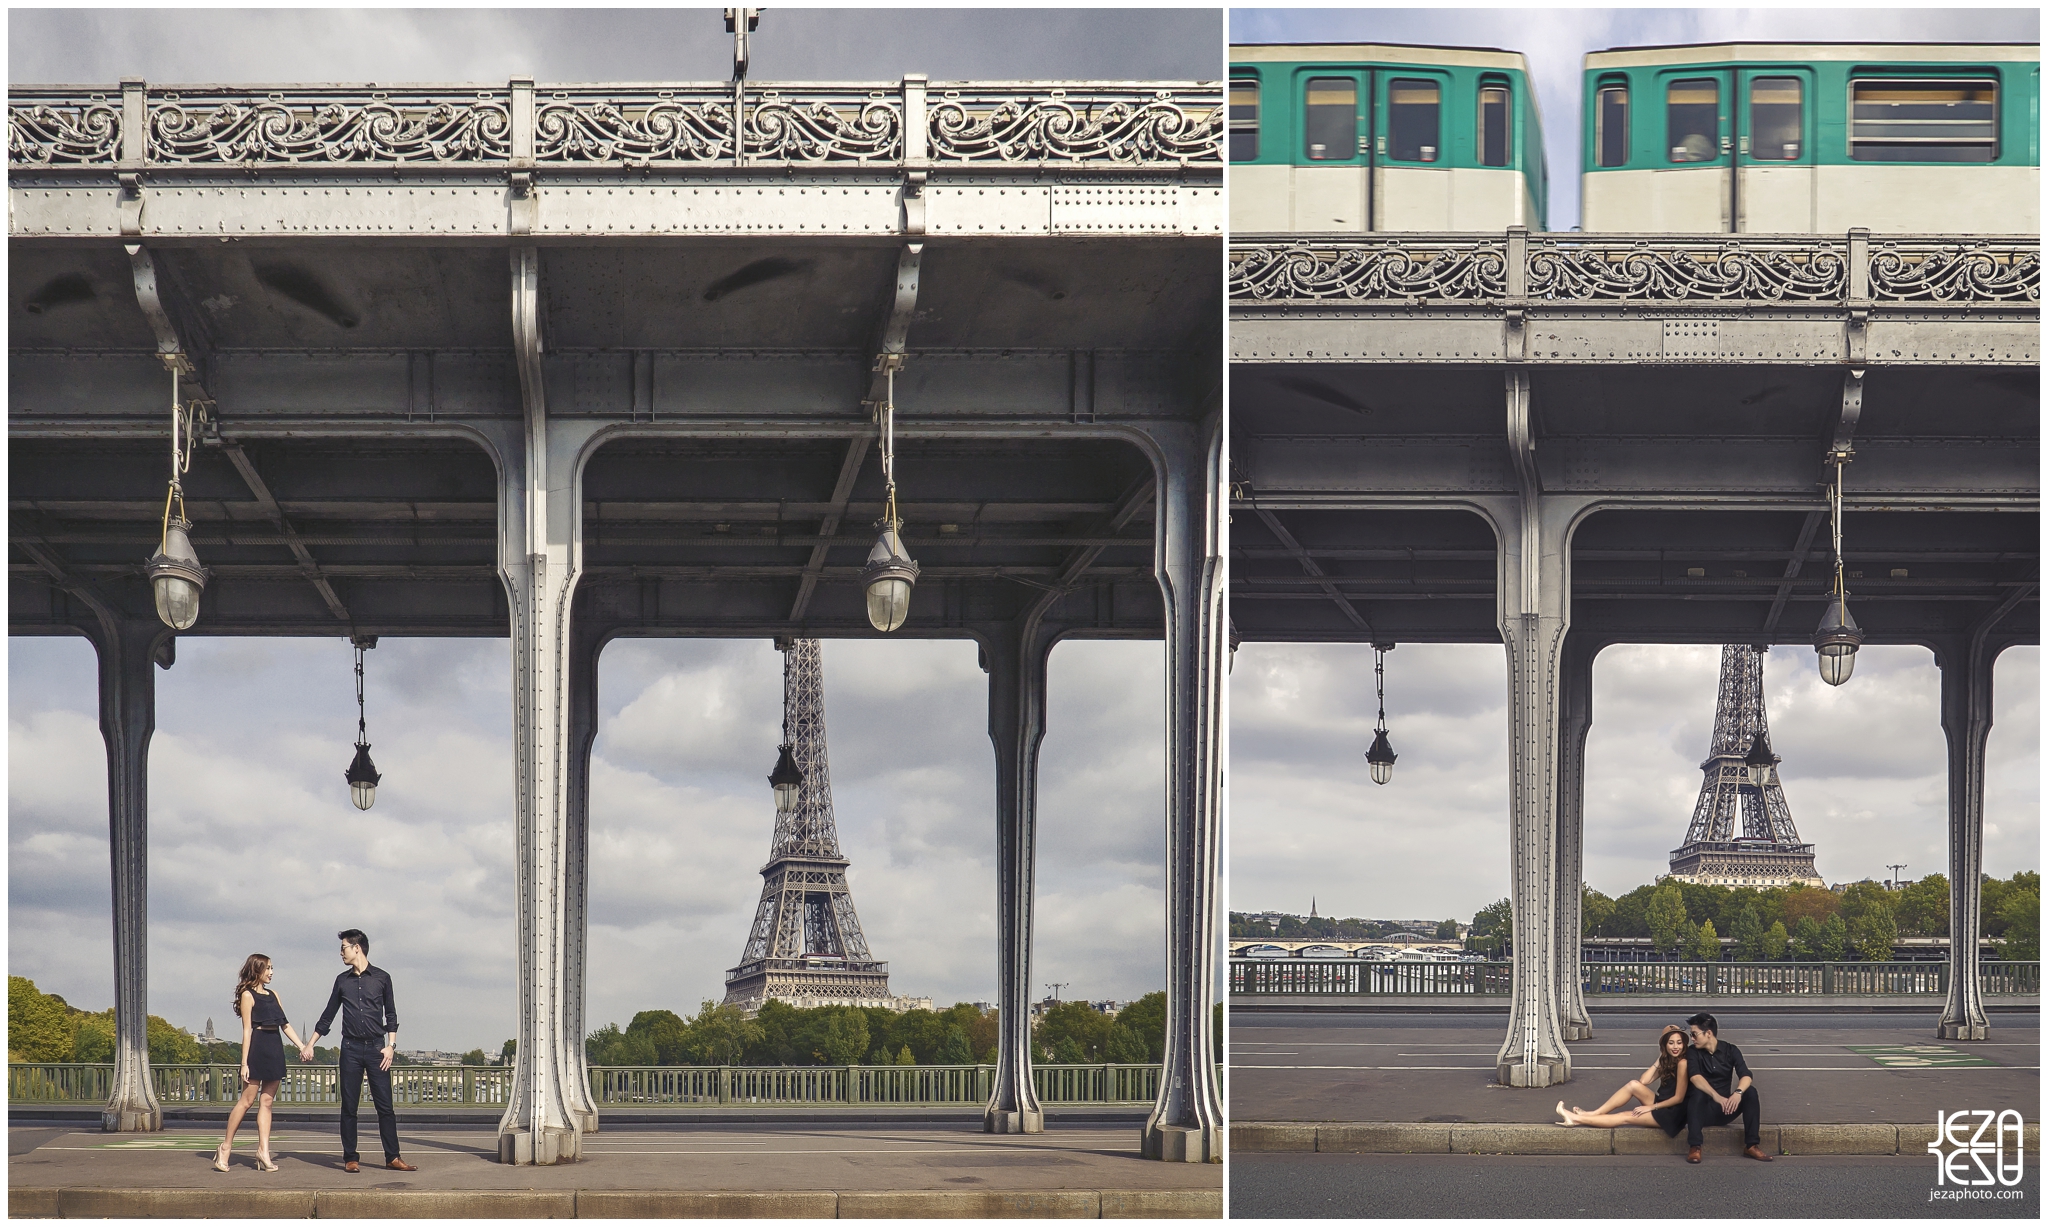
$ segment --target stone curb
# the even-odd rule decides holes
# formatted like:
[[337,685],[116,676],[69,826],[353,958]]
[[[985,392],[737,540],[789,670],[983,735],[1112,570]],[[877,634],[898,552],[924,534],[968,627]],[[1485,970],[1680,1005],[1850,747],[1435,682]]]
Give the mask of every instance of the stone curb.
[[[1229,1144],[1236,1153],[1273,1152],[1566,1155],[1577,1154],[1685,1154],[1685,1137],[1667,1138],[1659,1131],[1640,1128],[1563,1128],[1553,1124],[1350,1122],[1234,1122],[1230,1127]],[[1934,1136],[1933,1124],[1789,1124],[1762,1128],[1762,1145],[1767,1153],[1789,1155],[1924,1155]],[[1717,1127],[1705,1131],[1705,1153],[1738,1155],[1742,1149],[1739,1128]],[[2040,1125],[2028,1124],[2025,1131],[2026,1149],[2037,1157],[2040,1152]]]
[[725,1192],[574,1190],[276,1190],[10,1188],[7,1210],[11,1218],[576,1218],[1222,1218],[1222,1190],[985,1190],[841,1192]]

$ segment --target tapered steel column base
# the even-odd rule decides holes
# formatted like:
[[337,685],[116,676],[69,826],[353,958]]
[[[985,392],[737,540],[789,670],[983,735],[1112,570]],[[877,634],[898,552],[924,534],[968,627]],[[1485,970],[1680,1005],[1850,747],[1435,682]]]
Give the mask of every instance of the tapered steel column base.
[[1568,1061],[1525,1063],[1516,1062],[1500,1062],[1497,1066],[1497,1076],[1499,1084],[1513,1087],[1538,1088],[1563,1084],[1571,1079]]
[[537,1133],[524,1129],[515,1129],[498,1134],[498,1162],[507,1164],[530,1165],[551,1165],[577,1161],[580,1157],[581,1134],[576,1129],[546,1129]]
[[1588,1023],[1562,1022],[1560,1026],[1562,1036],[1567,1041],[1582,1041],[1594,1038],[1594,1028]]
[[991,1108],[985,1114],[983,1131],[994,1134],[1035,1134],[1044,1132],[1044,1117],[1042,1109],[1035,1107],[1024,1110],[1002,1110]]
[[1148,1125],[1143,1138],[1144,1158],[1172,1162],[1203,1163],[1221,1163],[1223,1154],[1223,1130],[1218,1127],[1195,1127],[1160,1125]]
[[1987,1040],[1990,1036],[1990,1028],[1986,1025],[1978,1025],[1944,1022],[1938,1028],[1937,1034],[1939,1038],[1951,1040]]

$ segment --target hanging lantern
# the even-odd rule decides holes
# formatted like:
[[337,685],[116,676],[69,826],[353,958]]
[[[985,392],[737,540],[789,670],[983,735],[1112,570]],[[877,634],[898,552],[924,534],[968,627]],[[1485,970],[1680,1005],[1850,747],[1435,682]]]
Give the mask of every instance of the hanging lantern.
[[1838,453],[1835,457],[1836,478],[1830,493],[1832,510],[1835,565],[1833,593],[1827,610],[1815,633],[1813,641],[1822,678],[1830,686],[1841,686],[1853,673],[1856,653],[1863,640],[1863,634],[1847,609],[1842,544],[1842,466],[1847,456]]
[[774,793],[778,818],[785,818],[795,811],[803,779],[801,772],[793,756],[793,744],[785,743],[780,746],[778,758],[771,774],[768,778]]
[[1750,783],[1761,790],[1768,784],[1772,768],[1779,759],[1771,753],[1767,733],[1760,732],[1753,740],[1749,751],[1744,760]]
[[1366,755],[1371,777],[1375,785],[1384,785],[1390,781],[1397,758],[1389,743],[1385,717],[1384,690],[1384,660],[1386,652],[1392,650],[1395,644],[1375,644],[1375,676],[1378,699],[1378,717],[1376,725],[1376,735]]
[[368,636],[355,638],[355,672],[359,714],[359,732],[355,747],[355,755],[344,776],[350,786],[352,803],[360,810],[367,811],[374,805],[376,789],[382,778],[370,757],[370,746],[367,740],[364,710],[364,656],[366,649],[375,646],[376,637]]
[[195,422],[202,410],[197,402],[186,404],[179,400],[179,378],[187,360],[180,353],[162,356],[172,376],[171,467],[159,549],[145,562],[145,573],[151,585],[155,608],[159,619],[174,630],[187,630],[198,621],[201,595],[211,573],[199,561],[189,538],[190,522],[186,516],[182,493],[182,474],[189,470]]
[[879,532],[859,577],[865,590],[868,618],[877,631],[892,632],[907,621],[911,593],[919,572],[919,566],[905,551],[900,536],[902,523],[897,510],[893,439],[893,376],[902,361],[901,355],[883,355],[880,364],[886,380],[885,400],[876,408],[886,497],[884,517],[878,523]]

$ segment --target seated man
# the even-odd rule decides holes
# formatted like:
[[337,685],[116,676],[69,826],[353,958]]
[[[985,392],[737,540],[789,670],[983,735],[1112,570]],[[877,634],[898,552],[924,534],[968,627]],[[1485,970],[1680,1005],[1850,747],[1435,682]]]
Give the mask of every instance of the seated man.
[[1686,1020],[1692,1045],[1685,1054],[1692,1089],[1686,1102],[1689,1147],[1687,1162],[1700,1163],[1704,1127],[1730,1124],[1739,1114],[1745,1130],[1745,1156],[1760,1161],[1772,1161],[1760,1146],[1760,1099],[1741,1051],[1733,1044],[1718,1039],[1718,1023],[1712,1014],[1701,1012]]

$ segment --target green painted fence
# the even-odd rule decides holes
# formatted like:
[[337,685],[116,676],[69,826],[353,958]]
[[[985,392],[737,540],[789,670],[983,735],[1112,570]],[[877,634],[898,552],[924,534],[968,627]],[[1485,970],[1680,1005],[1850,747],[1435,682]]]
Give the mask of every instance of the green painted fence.
[[[1734,962],[1586,963],[1582,967],[1586,995],[1779,996],[1908,996],[1940,998],[1948,991],[1948,964],[1944,962],[1776,963]],[[1231,996],[1510,996],[1512,963],[1505,961],[1431,963],[1289,958],[1229,960]],[[2039,961],[1987,961],[1980,963],[1980,982],[1986,997],[2040,994]]]
[[[678,1108],[725,1105],[794,1107],[979,1105],[987,1102],[993,1090],[994,1066],[890,1066],[810,1067],[592,1067],[589,1075],[597,1107]],[[1043,1104],[1141,1104],[1156,1100],[1159,1065],[1052,1065],[1033,1066],[1033,1084]],[[511,1071],[495,1067],[406,1066],[391,1069],[394,1105],[401,1108],[506,1106]],[[111,1095],[111,1064],[9,1063],[8,1101],[17,1105],[102,1103]],[[242,1090],[238,1065],[159,1065],[150,1067],[158,1100],[165,1106],[231,1104]],[[275,1101],[279,1106],[338,1106],[338,1066],[289,1065]]]

